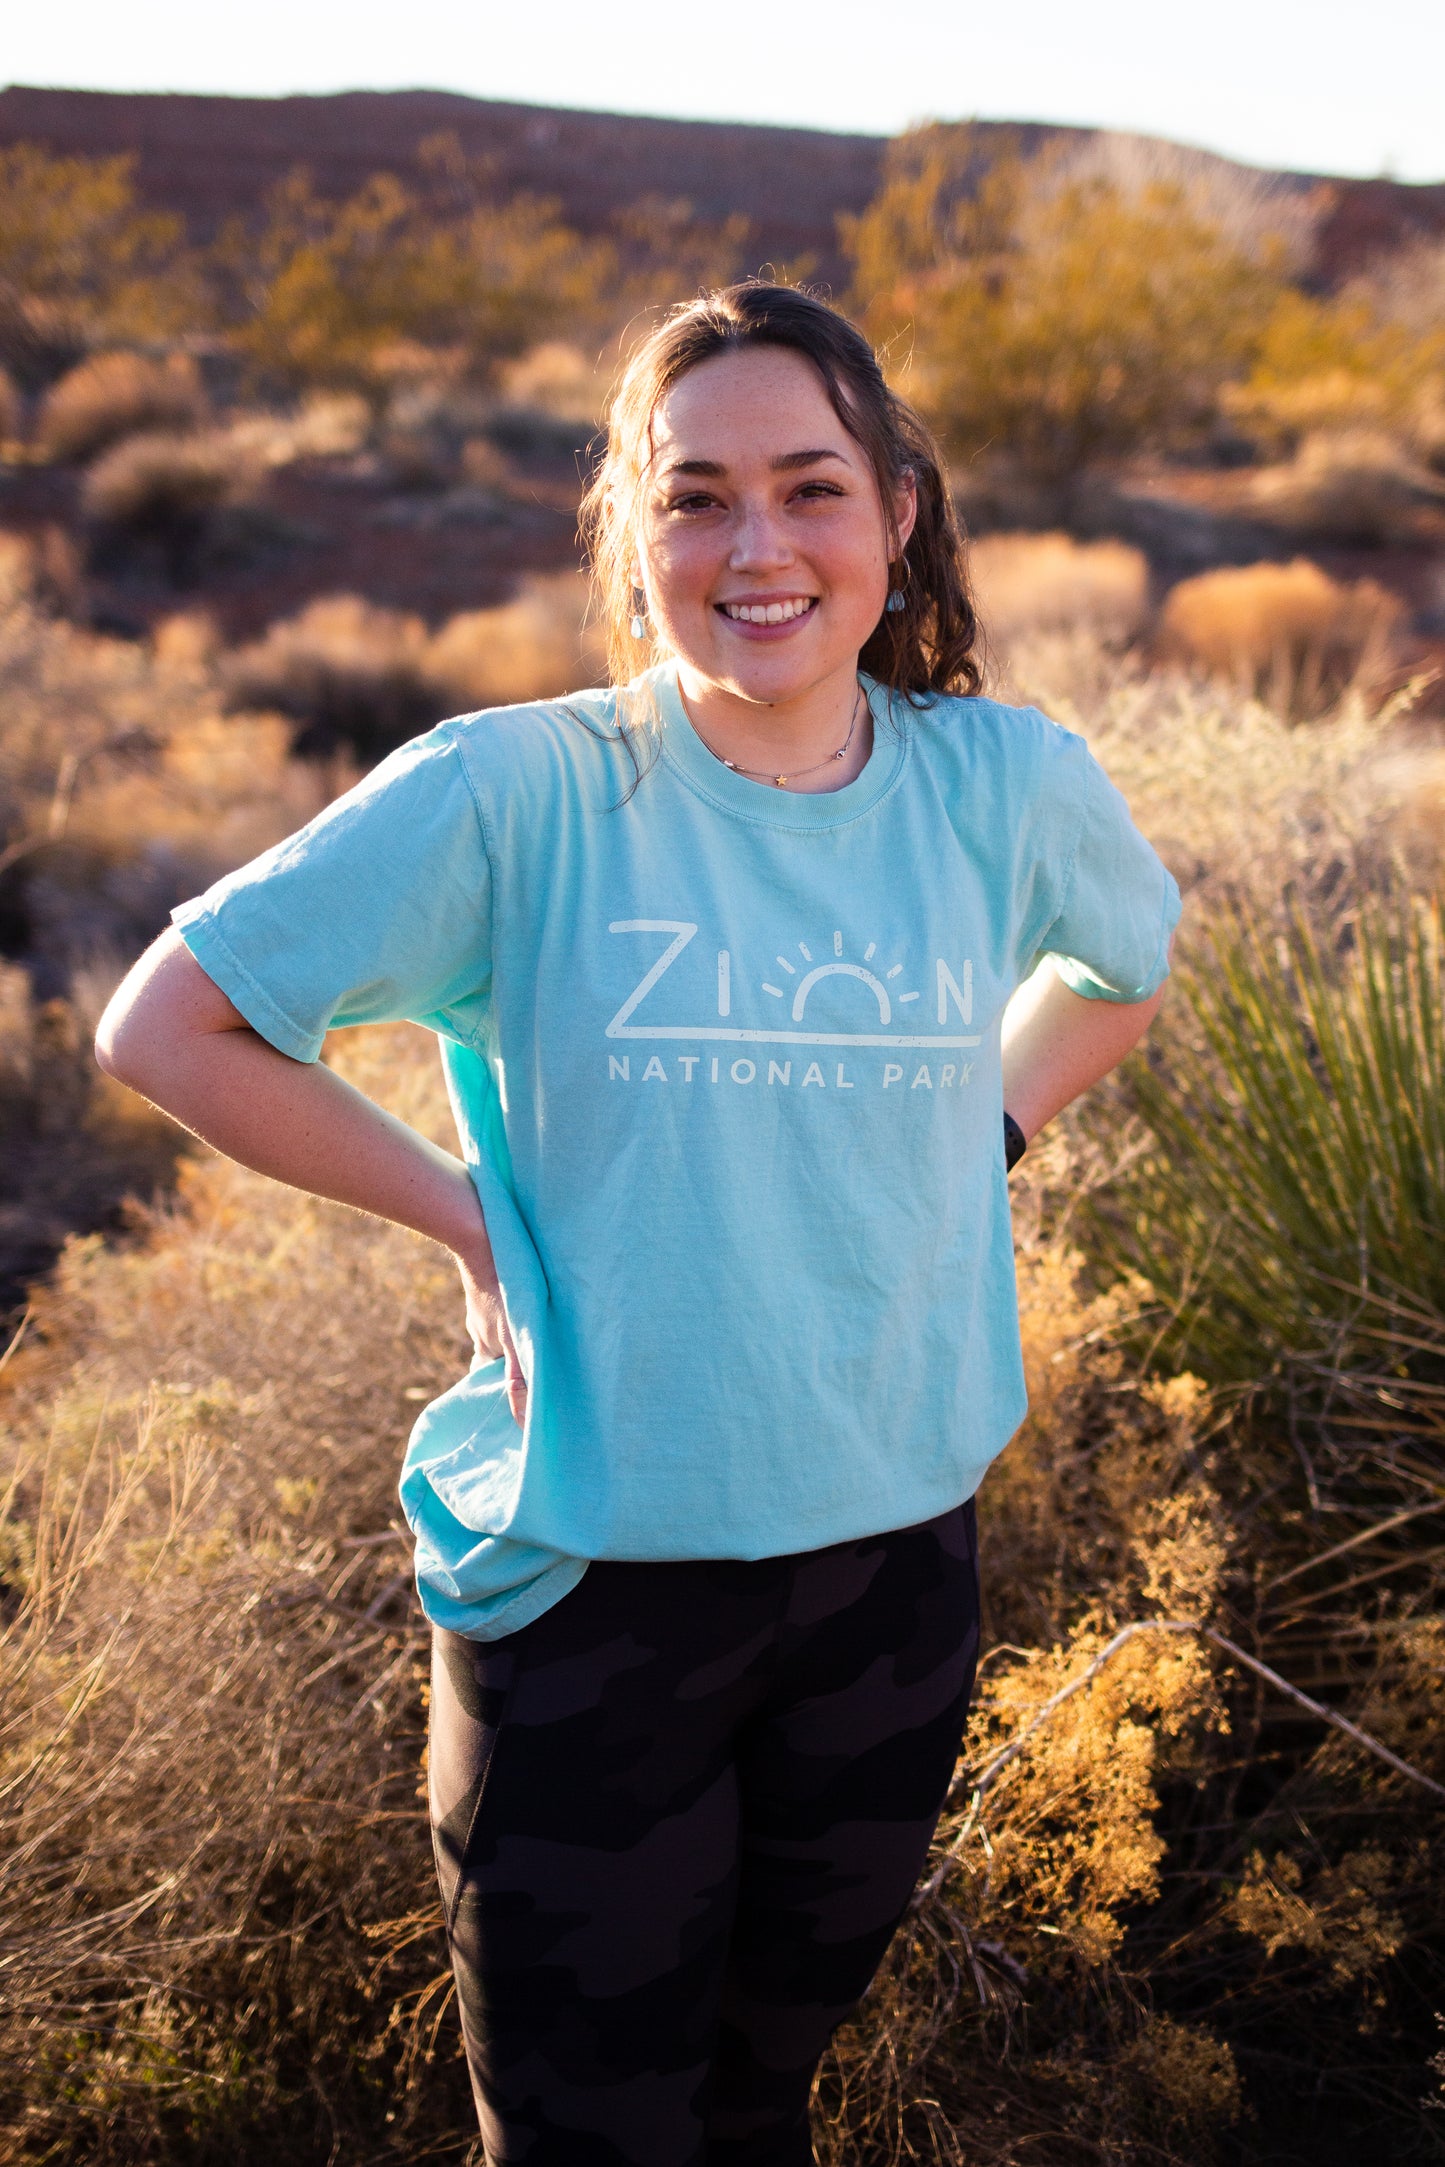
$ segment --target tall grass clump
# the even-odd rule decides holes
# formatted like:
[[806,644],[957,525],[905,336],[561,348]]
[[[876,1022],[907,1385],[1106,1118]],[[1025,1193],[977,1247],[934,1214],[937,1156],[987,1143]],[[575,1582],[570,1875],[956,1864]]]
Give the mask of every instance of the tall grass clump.
[[1190,1024],[1134,1065],[1130,1093],[1155,1142],[1126,1187],[1127,1213],[1116,1240],[1125,1259],[1149,1278],[1163,1311],[1163,1343],[1174,1357],[1222,1384],[1254,1384],[1317,1363],[1337,1331],[1349,1345],[1352,1320],[1382,1301],[1400,1299],[1445,1317],[1445,927],[1439,907],[1408,899],[1370,904],[1337,937],[1339,952],[1300,914],[1285,937],[1273,941],[1242,919],[1216,925],[1195,954],[1184,985]]

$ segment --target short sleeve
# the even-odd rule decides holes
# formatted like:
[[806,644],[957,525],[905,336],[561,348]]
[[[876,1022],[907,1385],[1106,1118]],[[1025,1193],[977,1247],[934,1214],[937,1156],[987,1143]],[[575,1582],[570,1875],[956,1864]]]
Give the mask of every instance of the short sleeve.
[[289,1057],[315,1061],[329,1028],[391,1020],[414,1020],[463,1043],[475,1043],[485,1020],[490,994],[490,871],[480,816],[459,748],[445,725],[395,752],[312,822],[171,914],[195,959],[258,1032]]
[[1070,990],[1086,998],[1128,1003],[1146,1000],[1167,977],[1169,941],[1181,911],[1177,883],[1132,820],[1126,801],[1079,739],[1074,738],[1079,764],[1074,779],[1081,811],[1075,847],[1065,876],[1062,905],[1039,944]]

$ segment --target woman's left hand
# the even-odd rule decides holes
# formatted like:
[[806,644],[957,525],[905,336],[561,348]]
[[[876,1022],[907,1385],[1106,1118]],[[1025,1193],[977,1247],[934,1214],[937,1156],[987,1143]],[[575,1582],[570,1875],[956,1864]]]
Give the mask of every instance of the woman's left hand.
[[466,1298],[466,1325],[477,1353],[490,1361],[501,1358],[505,1363],[504,1378],[509,1407],[519,1426],[524,1424],[528,1387],[506,1317],[494,1263],[488,1244],[484,1250],[455,1255]]

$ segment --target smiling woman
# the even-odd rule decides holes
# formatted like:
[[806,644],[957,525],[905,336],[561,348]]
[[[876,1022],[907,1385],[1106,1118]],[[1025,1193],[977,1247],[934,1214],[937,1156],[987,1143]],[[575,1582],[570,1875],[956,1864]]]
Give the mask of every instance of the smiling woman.
[[[456,1255],[478,1359],[416,1422],[401,1475],[423,1607],[435,1627],[429,1772],[436,1858],[486,2159],[568,2167],[804,2167],[811,2077],[832,2030],[864,1991],[907,1904],[952,1773],[971,1690],[980,1621],[974,1494],[1024,1412],[1005,1170],[1029,1134],[1119,1059],[1154,1013],[1178,905],[1175,887],[1078,737],[980,696],[962,548],[931,443],[851,324],[804,293],[754,284],[686,304],[645,341],[625,378],[587,518],[618,664],[613,684],[563,700],[457,718],[400,750],[302,832],[183,907],[102,1019],[101,1061],[225,1151],[266,1173],[419,1229]],[[464,1157],[429,1145],[316,1062],[329,1028],[404,1016],[439,1034]]]
[[676,312],[632,360],[612,411],[607,453],[583,508],[583,525],[607,611],[613,672],[620,682],[663,653],[680,656],[679,679],[693,724],[735,771],[794,789],[835,789],[861,771],[871,752],[871,719],[856,707],[859,665],[906,694],[979,689],[978,626],[964,575],[962,546],[936,445],[918,416],[891,392],[866,344],[845,320],[797,290],[749,282]]

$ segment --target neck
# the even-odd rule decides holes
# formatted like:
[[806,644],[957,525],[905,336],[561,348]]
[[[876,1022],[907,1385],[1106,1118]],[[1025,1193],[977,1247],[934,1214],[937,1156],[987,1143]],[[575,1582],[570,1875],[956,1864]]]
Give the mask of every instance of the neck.
[[[703,742],[714,755],[737,768],[765,779],[787,776],[786,787],[802,792],[828,792],[842,787],[860,774],[872,750],[871,717],[859,683],[855,660],[796,695],[773,702],[751,698],[701,675],[680,661],[677,676],[686,711]],[[847,743],[843,759],[833,757]]]

